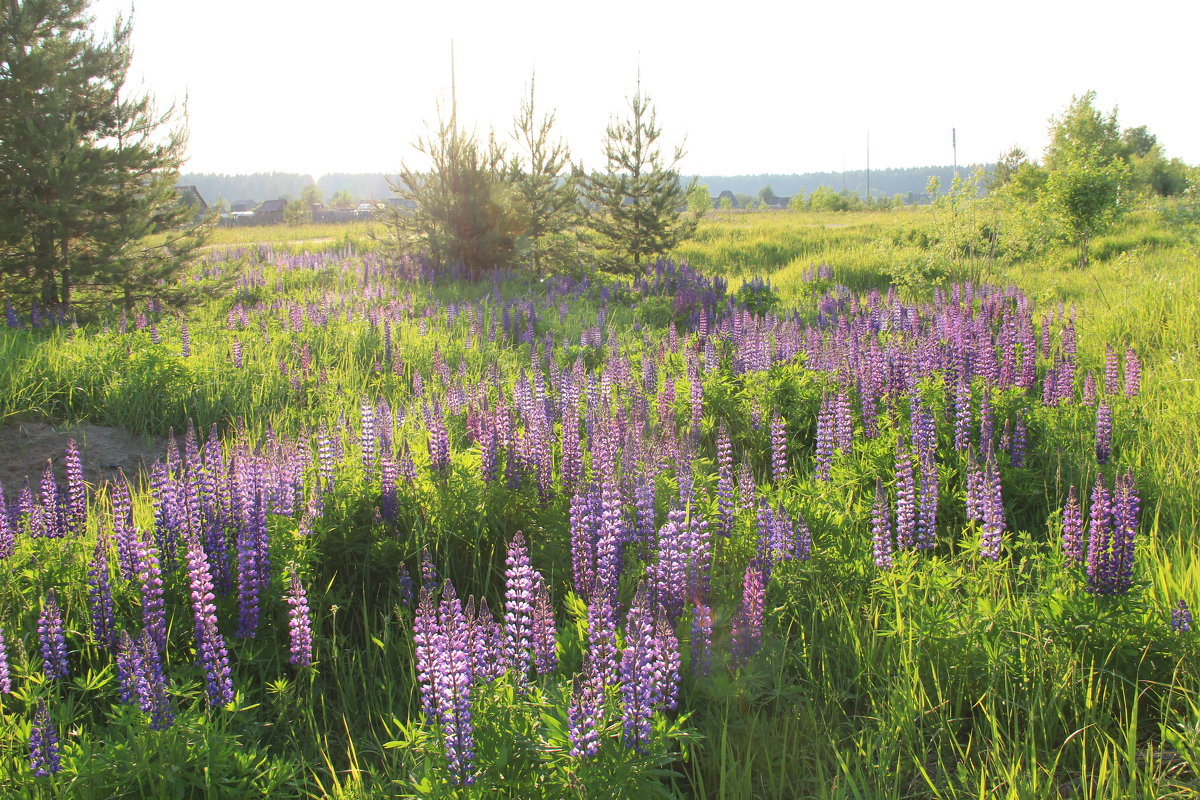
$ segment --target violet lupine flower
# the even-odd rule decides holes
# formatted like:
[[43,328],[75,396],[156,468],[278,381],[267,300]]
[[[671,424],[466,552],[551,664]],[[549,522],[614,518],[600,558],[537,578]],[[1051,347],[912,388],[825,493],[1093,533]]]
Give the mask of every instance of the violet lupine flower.
[[549,592],[540,579],[537,584],[534,601],[532,627],[532,645],[535,669],[538,675],[544,675],[553,671],[558,665],[557,646],[557,634],[553,606]]
[[397,576],[400,595],[400,602],[406,609],[412,605],[414,597],[414,586],[412,578],[406,565],[401,563],[399,567]]
[[64,538],[67,534],[65,508],[60,497],[60,491],[53,472],[51,460],[47,459],[42,475],[40,484],[41,496],[41,522],[40,529],[33,532],[35,536],[44,536],[50,538]]
[[360,405],[361,419],[360,424],[360,442],[361,456],[364,472],[369,475],[374,468],[376,436],[374,421],[375,405],[363,396]]
[[318,473],[320,477],[321,491],[326,492],[332,491],[334,484],[334,457],[333,444],[328,430],[323,423],[318,430],[317,436],[318,456]]
[[54,589],[51,589],[43,605],[38,622],[38,631],[44,671],[47,680],[66,678],[69,674],[67,650],[61,611],[57,601]]
[[625,746],[643,752],[651,736],[651,720],[657,693],[655,669],[658,643],[656,638],[654,616],[649,604],[647,592],[643,586],[638,592],[626,618],[624,642],[625,646],[621,656],[620,669],[621,682],[623,735]]
[[588,606],[587,627],[587,654],[594,664],[598,674],[606,685],[615,685],[617,681],[620,655],[616,645],[616,615],[608,595],[599,594],[594,596]]
[[985,388],[980,402],[980,450],[985,460],[994,448],[994,416],[992,403],[989,390]]
[[385,452],[381,457],[381,478],[380,511],[383,518],[389,522],[395,522],[398,507],[397,494],[398,469],[395,461],[391,455]]
[[675,619],[681,614],[688,589],[689,555],[689,534],[687,522],[687,510],[676,506],[668,512],[666,523],[659,529],[657,537],[657,561],[648,567],[647,572],[649,595],[656,603],[662,605]]
[[506,560],[504,618],[505,638],[504,661],[521,679],[526,676],[533,661],[534,592],[538,574],[531,566],[523,534],[518,531],[509,546]]
[[916,545],[916,527],[917,519],[915,478],[911,456],[902,439],[897,444],[895,461],[896,513],[895,544],[897,549],[907,549]]
[[88,572],[89,596],[89,604],[93,633],[96,643],[108,647],[113,646],[116,627],[114,604],[111,587],[108,556],[109,544],[107,533],[102,530],[98,538]]
[[697,599],[693,604],[690,646],[690,666],[692,674],[700,677],[704,677],[710,674],[712,665],[712,649],[713,615],[712,610],[706,605]]
[[141,586],[141,604],[144,629],[151,635],[161,653],[166,650],[167,632],[163,583],[158,550],[150,534],[144,532],[139,536],[136,548],[136,562],[135,575]]
[[980,499],[982,503],[983,527],[981,538],[981,555],[996,562],[1000,556],[1002,539],[1005,528],[1005,521],[1000,474],[994,456],[989,456],[984,467],[983,495]]
[[431,469],[436,472],[443,472],[450,467],[450,444],[442,410],[439,404],[435,401],[431,410],[426,409],[426,424],[428,432],[428,445]]
[[44,698],[40,698],[32,722],[29,742],[30,748],[30,763],[33,774],[40,777],[60,772],[61,764],[58,749],[58,737]]
[[1171,624],[1173,632],[1177,634],[1189,632],[1192,630],[1193,619],[1191,611],[1185,600],[1180,599],[1172,612]]
[[873,554],[876,566],[882,569],[893,567],[893,546],[890,519],[890,505],[888,497],[881,480],[877,478],[874,505],[872,511]]
[[1091,407],[1095,406],[1097,401],[1097,389],[1095,376],[1092,372],[1088,372],[1085,376],[1083,390],[1083,401],[1084,405]]
[[964,451],[968,449],[970,437],[972,416],[971,401],[971,392],[969,383],[965,380],[960,378],[955,387],[954,403],[955,407],[955,448],[960,451]]
[[969,448],[967,452],[966,478],[967,484],[965,493],[966,517],[968,521],[979,522],[983,521],[984,473],[975,455],[974,450]]
[[422,582],[422,587],[432,592],[437,592],[438,577],[436,569],[434,565],[430,554],[427,547],[422,550],[421,572]]
[[416,673],[422,707],[426,720],[431,724],[435,721],[436,707],[436,700],[434,692],[434,678],[436,669],[435,656],[435,641],[438,631],[438,622],[432,594],[428,587],[421,587],[420,594],[414,621],[413,633]]
[[677,709],[681,667],[681,657],[678,639],[670,622],[663,613],[658,613],[655,624],[654,673],[655,700],[654,708],[672,711]]
[[181,356],[184,358],[189,358],[191,354],[191,342],[190,331],[186,319],[181,319]]
[[1102,473],[1097,476],[1092,492],[1089,522],[1086,572],[1087,574],[1087,590],[1092,593],[1105,593],[1108,583],[1107,576],[1111,570],[1112,518],[1112,498],[1106,485]]
[[1117,477],[1114,490],[1112,515],[1113,527],[1110,580],[1110,594],[1126,594],[1132,585],[1135,549],[1135,539],[1139,520],[1140,502],[1132,472],[1127,472]]
[[1115,396],[1118,390],[1119,382],[1119,370],[1118,357],[1111,345],[1106,345],[1105,372],[1105,379],[1104,394],[1110,397]]
[[116,544],[118,569],[122,578],[132,580],[136,569],[137,551],[137,534],[133,523],[131,495],[129,485],[122,469],[118,468],[118,475],[113,484],[112,507],[113,529]]
[[832,459],[835,445],[836,423],[833,399],[832,395],[826,394],[823,398],[818,416],[815,449],[816,475],[819,480],[826,481],[830,480]]
[[1065,558],[1069,566],[1080,566],[1084,563],[1083,540],[1083,522],[1082,513],[1076,489],[1073,484],[1069,489],[1068,497],[1062,513],[1062,544]]
[[781,417],[776,413],[772,415],[770,426],[772,474],[773,481],[780,484],[787,476],[788,471],[787,466],[786,437],[784,423]]
[[753,561],[748,566],[745,574],[742,603],[733,620],[731,635],[731,660],[735,668],[744,665],[760,648],[765,599],[766,576],[762,567]]
[[188,542],[187,555],[193,612],[197,659],[205,673],[210,707],[220,707],[232,702],[234,694],[225,641],[218,628],[211,573],[207,557],[198,537],[191,537]]
[[1140,393],[1141,373],[1141,363],[1135,351],[1131,348],[1127,348],[1125,352],[1124,361],[1124,391],[1126,396],[1131,398],[1136,396]]
[[462,607],[451,582],[447,579],[438,613],[438,629],[434,639],[434,676],[433,685],[438,715],[442,725],[447,759],[453,782],[458,785],[472,785],[475,780],[473,767],[474,759],[473,725],[470,704],[470,694],[472,679],[472,661],[468,646],[469,633]]
[[738,484],[738,496],[741,509],[747,511],[753,511],[754,509],[757,491],[752,471],[748,460],[743,460],[739,469]]
[[933,549],[936,545],[937,514],[939,491],[939,478],[936,461],[936,451],[931,449],[920,454],[920,488],[916,527],[916,548],[921,549]]
[[12,690],[11,676],[3,630],[4,629],[0,628],[0,694],[9,694]]
[[1028,435],[1024,413],[1018,412],[1014,426],[1009,453],[1010,453],[1010,465],[1018,468],[1024,466]]
[[834,404],[834,413],[835,427],[834,436],[837,448],[843,453],[849,453],[853,446],[853,424],[849,396],[847,392],[843,390],[837,393]]
[[87,490],[84,481],[80,455],[75,439],[67,439],[64,462],[67,482],[66,491],[68,529],[72,535],[82,535],[86,529],[88,505],[87,500]]
[[144,653],[127,631],[122,630],[118,640],[116,650],[116,668],[119,687],[119,698],[122,703],[137,705],[148,713],[151,706],[151,692],[143,664]]
[[7,559],[15,552],[17,521],[15,517],[16,507],[10,509],[6,501],[3,485],[0,483],[0,560]]
[[732,460],[732,447],[726,423],[723,419],[718,431],[717,448],[718,481],[717,486],[718,520],[718,532],[723,536],[729,537],[732,532],[734,512],[734,490]]
[[289,662],[294,666],[304,667],[311,665],[313,641],[309,607],[306,592],[295,569],[290,573],[289,592],[285,598],[288,606],[290,649]]
[[1111,409],[1107,402],[1103,402],[1097,407],[1096,428],[1096,438],[1095,451],[1098,464],[1103,465],[1108,463],[1111,453],[1112,421],[1112,414]]
[[598,755],[601,746],[599,732],[604,720],[605,702],[605,685],[603,679],[590,660],[585,658],[583,674],[574,677],[570,703],[568,707],[568,737],[571,745],[570,756],[577,758],[592,758]]
[[241,341],[235,339],[232,343],[232,360],[233,364],[236,369],[242,369],[244,365],[243,352],[243,346]]

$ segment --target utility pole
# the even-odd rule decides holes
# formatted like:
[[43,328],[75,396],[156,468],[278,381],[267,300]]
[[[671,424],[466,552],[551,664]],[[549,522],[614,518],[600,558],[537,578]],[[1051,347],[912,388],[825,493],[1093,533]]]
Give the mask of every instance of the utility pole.
[[451,67],[451,120],[452,136],[455,140],[457,136],[457,121],[456,116],[457,112],[456,91],[455,66],[455,59],[454,42],[452,38],[450,43]]
[[866,155],[866,202],[869,207],[871,201],[870,186],[870,134],[868,129],[866,141],[867,146]]
[[958,171],[957,168],[957,156],[956,133],[956,128],[952,128],[952,142],[954,175],[957,176]]

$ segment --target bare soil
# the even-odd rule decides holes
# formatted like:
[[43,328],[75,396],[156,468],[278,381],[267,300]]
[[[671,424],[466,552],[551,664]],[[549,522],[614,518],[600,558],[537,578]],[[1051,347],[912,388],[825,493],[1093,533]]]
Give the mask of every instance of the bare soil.
[[0,479],[7,493],[13,495],[27,476],[35,489],[47,459],[51,459],[56,472],[62,480],[65,448],[69,439],[74,439],[80,452],[85,481],[94,486],[116,477],[118,468],[122,468],[132,485],[137,485],[140,473],[147,472],[154,459],[163,457],[164,441],[135,435],[123,429],[86,423],[65,427],[55,427],[42,422],[28,421],[10,421],[0,427]]

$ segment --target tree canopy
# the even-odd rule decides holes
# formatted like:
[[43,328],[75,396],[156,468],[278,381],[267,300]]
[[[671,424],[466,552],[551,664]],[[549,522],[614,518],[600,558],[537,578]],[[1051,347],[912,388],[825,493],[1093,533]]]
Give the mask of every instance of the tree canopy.
[[0,213],[0,277],[7,293],[35,297],[50,309],[65,310],[72,302],[121,300],[127,303],[152,295],[168,300],[183,298],[182,290],[170,284],[198,244],[195,207],[181,201],[175,188],[186,145],[186,128],[174,107],[159,113],[149,95],[129,96],[124,89],[131,58],[129,20],[118,19],[107,39],[91,34],[87,0],[10,0],[0,11]]

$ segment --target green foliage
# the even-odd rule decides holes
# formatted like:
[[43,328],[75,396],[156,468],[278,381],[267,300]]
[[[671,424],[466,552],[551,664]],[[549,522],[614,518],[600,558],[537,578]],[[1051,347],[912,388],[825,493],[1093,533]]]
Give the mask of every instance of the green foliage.
[[[570,152],[563,142],[552,142],[550,138],[555,119],[554,113],[539,119],[535,116],[534,81],[531,77],[528,98],[523,98],[521,108],[514,122],[513,136],[521,153],[511,159],[509,166],[515,208],[520,221],[522,237],[518,245],[524,257],[531,260],[535,273],[541,274],[545,265],[560,269],[567,263],[572,251],[561,246],[570,240],[557,237],[575,223],[578,194],[577,178],[570,171]],[[543,263],[549,256],[550,264]]]
[[656,115],[648,97],[642,94],[639,81],[638,89],[630,100],[630,117],[625,120],[615,120],[608,125],[604,148],[606,169],[604,173],[594,172],[585,181],[584,196],[591,209],[587,223],[603,240],[610,256],[608,266],[615,272],[638,273],[645,260],[668,252],[694,232],[697,222],[695,217],[686,213],[688,192],[681,182],[678,165],[684,154],[682,147],[676,148],[670,161],[665,161],[659,141],[661,134]]
[[843,211],[848,209],[849,205],[845,199],[831,188],[826,186],[820,186],[810,194],[807,205],[809,209],[816,212],[837,211]]
[[13,0],[0,15],[0,219],[0,280],[6,293],[35,298],[51,309],[66,309],[70,304],[122,302],[127,306],[151,296],[182,302],[188,295],[173,283],[201,241],[192,206],[177,201],[175,187],[188,136],[173,107],[160,114],[148,95],[130,97],[124,88],[131,60],[129,21],[117,20],[108,38],[97,38],[88,31],[87,0]]
[[404,252],[425,253],[437,265],[448,267],[462,266],[474,275],[511,265],[516,255],[516,238],[521,229],[520,217],[515,207],[512,185],[503,150],[493,137],[486,144],[474,133],[459,129],[456,115],[452,112],[449,121],[440,117],[437,131],[419,139],[414,147],[431,161],[429,173],[423,173],[403,165],[397,180],[389,183],[393,191],[413,205],[412,209],[389,207],[385,219],[395,247]]
[[803,192],[798,192],[789,199],[788,207],[791,211],[802,211],[806,209],[808,205],[804,196]]
[[287,224],[293,225],[307,224],[313,222],[313,207],[323,202],[322,194],[316,184],[309,184],[302,189],[297,200],[289,200],[285,209],[285,220]]
[[713,202],[708,185],[695,184],[689,191],[687,196],[689,212],[698,218],[702,217],[709,213],[713,208]]

